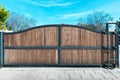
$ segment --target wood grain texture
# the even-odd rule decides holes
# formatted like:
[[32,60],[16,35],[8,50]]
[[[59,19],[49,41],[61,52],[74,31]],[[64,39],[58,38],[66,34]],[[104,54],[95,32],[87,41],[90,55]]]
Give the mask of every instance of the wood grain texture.
[[107,47],[108,39],[107,38],[107,34],[103,34],[103,46],[106,47]]
[[61,64],[100,64],[101,62],[101,51],[99,50],[62,50],[61,57]]
[[62,39],[61,37],[62,41],[61,39],[62,45],[63,46],[101,46],[101,34],[99,33],[94,32],[80,28],[68,27],[64,27],[66,26],[62,27]]
[[[37,28],[26,31],[21,33],[11,34],[4,34],[4,46],[58,46],[58,41],[59,43],[58,36],[58,27],[56,26],[49,27],[49,26],[47,27]],[[4,60],[6,65],[7,64],[57,64],[58,62],[58,50],[48,49],[30,49],[26,50],[22,49],[5,49]],[[96,33],[96,32],[81,28],[74,27],[68,26],[63,25],[61,29],[61,46],[95,46],[107,47],[108,43],[107,34]],[[101,62],[102,60],[105,64],[107,61],[107,55],[106,50],[94,50],[85,49],[81,50],[77,49],[73,50],[74,49],[70,50],[65,49],[67,50],[61,50],[61,64],[99,64],[103,62]],[[110,47],[115,46],[115,34],[111,34],[110,39]],[[115,58],[115,51],[111,51],[111,57],[114,58]],[[115,63],[115,60],[114,60],[110,63]],[[103,36],[103,39],[100,38]],[[102,43],[103,41],[103,45]]]
[[33,50],[35,49],[26,50],[22,49],[24,50],[11,49],[13,50],[6,49],[5,52],[4,56],[4,60],[5,62],[3,63],[8,64],[56,64],[57,63],[56,54],[57,56],[56,50]]
[[12,34],[5,34],[4,37],[5,37],[4,44],[6,46],[57,46],[58,44],[58,28],[56,27],[47,27],[43,28],[39,28],[27,31],[22,33]]
[[[109,63],[116,64],[115,57],[116,59],[115,52],[116,51],[111,51],[110,54],[110,59],[113,59],[109,61],[111,62]],[[103,58],[103,63],[108,63],[108,59],[107,61],[108,57],[107,54],[107,50],[104,50],[103,52],[103,56],[102,60]]]

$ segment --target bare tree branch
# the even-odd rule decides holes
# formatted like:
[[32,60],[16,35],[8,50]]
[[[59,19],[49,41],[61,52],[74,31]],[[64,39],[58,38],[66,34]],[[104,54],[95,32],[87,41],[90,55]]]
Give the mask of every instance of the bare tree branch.
[[15,31],[19,31],[27,29],[31,27],[35,26],[36,22],[37,21],[33,18],[27,17],[26,16],[19,13],[14,12],[10,14],[10,17],[7,22],[7,28],[12,30]]

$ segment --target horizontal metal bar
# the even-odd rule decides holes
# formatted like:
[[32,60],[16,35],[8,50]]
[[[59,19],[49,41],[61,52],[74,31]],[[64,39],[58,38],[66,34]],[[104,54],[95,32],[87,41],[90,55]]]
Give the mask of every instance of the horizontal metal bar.
[[3,67],[100,67],[102,65],[100,64],[4,64]]
[[120,60],[118,59],[110,58],[110,60]]
[[102,49],[108,49],[109,48],[110,50],[114,50],[118,49],[114,46],[115,47],[111,46],[113,47],[102,47]]
[[61,49],[90,49],[91,50],[102,49],[102,47],[100,46],[62,46]]
[[91,49],[95,50],[98,49],[102,49],[102,47],[100,46],[60,46],[62,47],[54,46],[4,46],[5,49],[88,49],[93,50]]
[[[101,49],[108,49],[108,47],[94,46],[60,46],[62,47],[54,46],[6,46],[3,48],[8,49],[88,49],[92,50]],[[115,47],[109,47],[109,49],[113,50],[117,48]]]
[[[3,67],[101,67],[106,68],[108,66],[104,63],[100,64],[4,64]],[[115,64],[112,64],[113,67],[115,67]]]
[[58,49],[58,47],[56,46],[4,46],[5,49]]

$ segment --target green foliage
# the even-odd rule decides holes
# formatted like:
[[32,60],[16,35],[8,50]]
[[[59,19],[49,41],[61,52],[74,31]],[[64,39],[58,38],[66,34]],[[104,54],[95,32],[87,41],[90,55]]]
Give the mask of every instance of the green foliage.
[[2,30],[2,25],[0,23],[0,30]]
[[[0,25],[0,30],[8,30],[5,22],[4,24]],[[2,27],[3,25],[3,29]]]
[[6,24],[4,24],[4,29],[3,27],[4,30],[8,30]]
[[[80,18],[79,21],[80,22],[86,25],[93,25],[91,26],[89,27],[92,28],[94,30],[100,30],[104,28],[104,24],[108,22],[108,21],[112,21],[113,19],[114,18],[110,16],[110,14],[103,11],[96,11],[92,12],[93,13],[86,15],[88,16],[82,17]],[[95,29],[95,27],[96,27],[96,28]]]
[[[1,4],[0,7],[0,30],[2,30],[2,23],[3,25],[9,16],[9,11],[7,11],[4,7],[3,8]],[[3,29],[8,29],[6,28],[5,28]]]
[[13,30],[11,25],[9,28],[9,30]]

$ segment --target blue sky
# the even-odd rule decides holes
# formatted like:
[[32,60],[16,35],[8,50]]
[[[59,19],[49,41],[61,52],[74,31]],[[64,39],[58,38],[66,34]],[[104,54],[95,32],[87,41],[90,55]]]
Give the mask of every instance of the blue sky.
[[62,24],[60,23],[69,24],[77,24],[78,22],[79,17],[83,17],[87,15],[95,10],[96,11],[103,11],[110,13],[110,15],[114,17],[114,20],[117,20],[120,15],[120,0],[0,0],[0,4],[2,4],[5,8],[11,12],[18,12],[25,15],[29,17],[33,17],[37,22],[36,26],[37,25],[54,24]]

